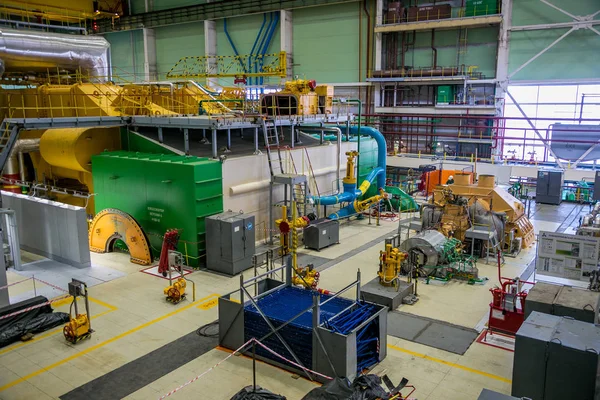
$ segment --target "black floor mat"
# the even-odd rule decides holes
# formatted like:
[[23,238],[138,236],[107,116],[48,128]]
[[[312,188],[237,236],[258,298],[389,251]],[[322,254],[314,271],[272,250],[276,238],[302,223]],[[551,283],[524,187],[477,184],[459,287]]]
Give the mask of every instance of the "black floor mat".
[[211,338],[200,336],[194,331],[110,372],[79,387],[61,396],[61,400],[107,400],[120,399],[129,395],[209,351],[218,345],[218,338]]

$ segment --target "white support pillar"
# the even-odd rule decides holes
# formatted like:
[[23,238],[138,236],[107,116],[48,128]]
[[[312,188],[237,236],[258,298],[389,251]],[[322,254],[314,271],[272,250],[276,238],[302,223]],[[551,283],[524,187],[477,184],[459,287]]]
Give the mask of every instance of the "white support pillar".
[[510,31],[511,25],[513,0],[502,0],[502,21],[500,25],[498,43],[497,57],[496,74],[496,100],[497,116],[502,116],[506,93],[508,86],[509,51]]
[[[382,59],[383,55],[382,42],[382,37],[383,33],[379,32],[375,32],[374,35],[375,39],[374,48],[375,55],[374,66],[374,70],[378,71],[382,69]],[[381,84],[377,82],[374,86],[373,99],[374,103],[374,107],[379,107],[383,106],[381,99]],[[377,26],[382,24],[383,20],[383,0],[377,0],[376,6],[376,10],[375,25]]]
[[[205,56],[217,57],[217,43],[216,22],[214,21],[205,20],[204,23],[205,52]],[[215,59],[208,59],[207,64],[207,72],[216,73],[218,67]],[[217,78],[207,78],[206,84],[215,90],[219,86]]]
[[157,66],[156,43],[155,33],[154,29],[144,28],[142,30],[143,37],[144,55],[144,81],[154,81],[158,80],[157,73]]
[[292,10],[281,10],[280,13],[280,50],[286,52],[286,60],[287,70],[286,79],[289,80],[293,79],[293,35]]

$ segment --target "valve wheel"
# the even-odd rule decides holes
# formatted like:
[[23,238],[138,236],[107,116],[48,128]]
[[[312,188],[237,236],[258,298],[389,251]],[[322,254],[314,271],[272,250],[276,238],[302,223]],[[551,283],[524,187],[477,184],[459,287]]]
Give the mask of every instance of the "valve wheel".
[[75,342],[76,344],[76,338],[74,333],[70,325],[65,325],[63,329],[63,333],[66,340],[74,344]]
[[174,288],[170,288],[168,292],[168,297],[173,300],[175,301],[179,301],[181,297],[180,291],[178,289]]

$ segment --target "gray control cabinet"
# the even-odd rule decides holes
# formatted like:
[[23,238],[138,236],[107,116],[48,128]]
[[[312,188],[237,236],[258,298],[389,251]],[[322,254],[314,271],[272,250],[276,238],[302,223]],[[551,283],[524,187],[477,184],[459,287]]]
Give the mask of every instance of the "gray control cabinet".
[[206,247],[207,269],[229,275],[235,275],[246,269],[250,268],[252,264],[252,257],[255,253],[255,220],[254,216],[229,211],[221,214],[214,215],[206,218]]
[[537,400],[590,399],[597,399],[600,395],[597,391],[600,380],[598,368],[600,359],[600,326],[567,318],[540,313],[533,311],[516,334],[511,396],[526,397]]
[[339,221],[326,219],[322,219],[311,223],[309,226],[304,229],[303,234],[305,247],[311,249],[318,251],[333,244],[339,243]]
[[536,183],[536,203],[542,203],[546,204],[559,205],[562,201],[563,171],[557,171],[539,170]]

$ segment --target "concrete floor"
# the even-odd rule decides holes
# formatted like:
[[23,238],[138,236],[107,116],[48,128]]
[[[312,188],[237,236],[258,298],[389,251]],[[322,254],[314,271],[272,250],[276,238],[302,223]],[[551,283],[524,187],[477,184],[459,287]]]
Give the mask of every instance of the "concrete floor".
[[[103,255],[92,254],[93,265],[120,271],[124,276],[91,287],[92,326],[95,331],[90,339],[72,346],[63,339],[62,326],[38,335],[30,342],[19,343],[0,349],[0,399],[55,399],[76,388],[193,331],[202,325],[217,319],[216,297],[239,287],[239,277],[226,277],[199,270],[189,276],[196,284],[196,301],[185,301],[177,305],[166,302],[162,291],[168,281],[140,272],[141,267],[130,263],[128,255],[112,253]],[[388,357],[372,371],[378,374],[386,373],[396,384],[405,376],[417,391],[410,397],[425,400],[476,399],[483,387],[510,394],[513,353],[474,342],[463,356],[423,345],[388,336]],[[489,289],[498,283],[496,265],[479,263],[480,275],[490,278],[485,284],[472,286],[456,281],[445,284],[419,284],[420,301],[412,306],[400,306],[401,311],[446,321],[466,327],[482,329],[491,299]],[[252,361],[244,357],[232,357],[206,375],[177,392],[172,397],[183,399],[226,400],[243,387],[252,383]],[[130,399],[159,398],[202,373],[229,355],[225,350],[215,348],[126,397]],[[380,242],[322,271],[320,287],[335,291],[345,286],[355,278],[356,271],[360,267],[364,283],[376,276],[379,250],[383,247]],[[302,251],[328,259],[336,259],[365,243],[397,230],[397,222],[382,221],[380,227],[365,220],[342,224],[340,244],[318,252]],[[316,385],[281,369],[258,362],[257,384],[291,399],[299,399]],[[572,204],[564,204],[560,207],[538,205],[533,220],[536,230],[555,230],[563,223],[554,217],[559,209],[562,214]],[[524,249],[517,258],[507,258],[502,272],[504,276],[518,276],[535,256],[534,248]],[[32,290],[30,281],[10,288],[10,296]],[[12,270],[8,274],[9,283],[24,279]],[[68,300],[55,308],[68,313]]]

